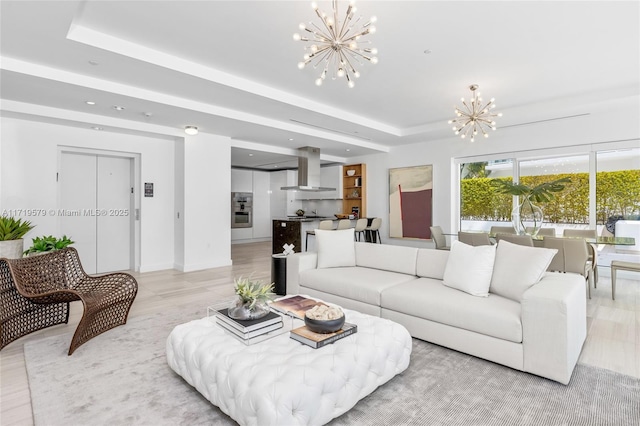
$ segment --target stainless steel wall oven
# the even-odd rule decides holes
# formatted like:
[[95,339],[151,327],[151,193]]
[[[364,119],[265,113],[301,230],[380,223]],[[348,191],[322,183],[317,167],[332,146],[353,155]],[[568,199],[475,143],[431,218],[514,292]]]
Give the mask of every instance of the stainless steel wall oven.
[[231,197],[231,228],[252,228],[253,205],[252,200],[253,198],[252,193],[246,192],[232,192]]

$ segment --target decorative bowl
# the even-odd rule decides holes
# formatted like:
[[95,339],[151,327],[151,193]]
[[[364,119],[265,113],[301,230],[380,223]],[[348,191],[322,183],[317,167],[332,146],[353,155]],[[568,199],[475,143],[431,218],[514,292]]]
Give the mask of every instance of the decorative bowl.
[[356,172],[356,170],[350,169],[352,170],[347,170],[347,172],[346,172],[348,176],[354,176]]
[[330,333],[340,330],[343,326],[345,322],[345,316],[343,315],[339,318],[331,320],[318,320],[309,318],[305,314],[304,320],[305,324],[309,330],[314,332],[323,334]]

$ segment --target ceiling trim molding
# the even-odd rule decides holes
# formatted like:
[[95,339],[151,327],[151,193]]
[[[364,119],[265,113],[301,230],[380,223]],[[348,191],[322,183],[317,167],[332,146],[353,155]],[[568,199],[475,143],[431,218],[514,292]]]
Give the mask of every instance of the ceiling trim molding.
[[[286,121],[277,120],[253,114],[165,94],[133,86],[110,81],[28,62],[9,57],[0,56],[0,68],[5,70],[91,89],[109,92],[124,96],[150,101],[198,112],[291,132],[344,143],[383,152],[388,152],[389,146],[363,141],[359,139],[336,134],[332,132],[316,129]],[[202,127],[200,131],[207,132]]]
[[[280,147],[276,146],[263,144],[231,138],[231,148],[240,148],[263,152],[274,153],[291,156],[297,158],[299,155],[299,150],[297,149]],[[341,163],[345,163],[349,160],[345,157],[342,157],[324,154],[321,149],[320,155],[320,159],[325,161]]]
[[398,136],[402,133],[401,129],[343,110],[284,91],[221,71],[207,66],[156,50],[95,30],[73,21],[67,34],[67,39],[105,50],[137,60],[143,61],[151,64],[232,88],[287,104],[298,108],[302,108],[383,132],[391,135]]

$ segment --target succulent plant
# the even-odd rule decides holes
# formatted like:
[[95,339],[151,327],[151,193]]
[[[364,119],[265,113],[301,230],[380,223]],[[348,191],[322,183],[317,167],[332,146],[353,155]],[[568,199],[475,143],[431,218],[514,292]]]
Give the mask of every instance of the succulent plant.
[[275,296],[274,289],[274,284],[265,284],[261,281],[257,280],[252,280],[250,276],[246,278],[240,277],[234,280],[235,288],[235,292],[240,298],[243,304],[247,305],[250,310],[259,302],[265,302],[271,300]]
[[32,246],[28,249],[24,251],[25,256],[26,255],[31,253],[35,253],[53,251],[62,249],[75,242],[65,235],[60,239],[57,238],[50,235],[51,236],[37,237],[32,239]]
[[0,216],[0,241],[18,240],[22,238],[28,232],[35,227],[28,221],[24,221],[21,219],[16,219],[12,217],[6,216]]

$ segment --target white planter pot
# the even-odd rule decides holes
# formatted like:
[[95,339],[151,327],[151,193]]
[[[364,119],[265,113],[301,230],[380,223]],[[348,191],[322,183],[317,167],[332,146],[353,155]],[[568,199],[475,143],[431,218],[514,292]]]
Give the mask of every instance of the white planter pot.
[[16,240],[0,241],[0,258],[4,258],[13,259],[22,258],[24,249],[23,239]]

